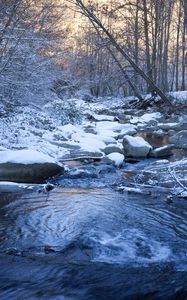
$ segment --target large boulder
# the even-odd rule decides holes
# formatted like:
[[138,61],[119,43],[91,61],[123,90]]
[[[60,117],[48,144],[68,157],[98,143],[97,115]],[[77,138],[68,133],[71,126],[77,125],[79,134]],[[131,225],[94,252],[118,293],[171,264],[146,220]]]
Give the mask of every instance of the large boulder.
[[152,146],[141,137],[134,137],[127,135],[126,135],[123,140],[124,153],[126,157],[143,158],[147,157],[147,156],[152,148]]
[[184,130],[180,131],[173,135],[169,137],[169,142],[175,145],[176,148],[180,148],[187,149],[187,130]]
[[60,164],[56,162],[53,158],[45,154],[32,150],[8,150],[6,151],[1,151],[0,156],[0,181],[11,181],[21,183],[19,182],[26,183],[44,183],[48,177],[52,177],[60,173],[64,172],[64,167]]

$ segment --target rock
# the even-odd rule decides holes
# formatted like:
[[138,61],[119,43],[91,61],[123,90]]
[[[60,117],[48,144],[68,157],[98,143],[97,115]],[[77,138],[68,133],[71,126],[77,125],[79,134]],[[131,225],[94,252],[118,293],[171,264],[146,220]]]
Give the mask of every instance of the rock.
[[149,156],[152,157],[156,158],[163,157],[168,157],[174,154],[172,153],[173,145],[174,144],[169,144],[171,145],[166,145],[162,147],[160,147],[150,151]]
[[187,115],[182,115],[184,116],[180,117],[180,121],[179,119],[180,122],[181,128],[183,130],[187,130]]
[[187,130],[183,130],[181,131],[180,131],[174,135],[170,136],[169,138],[169,142],[175,145],[176,148],[180,148],[187,149]]
[[64,167],[56,162],[53,158],[37,151],[31,150],[18,150],[14,151],[9,150],[5,151],[1,151],[0,162],[0,181],[8,181],[22,183],[44,183],[47,178],[52,177],[60,173],[64,173]]
[[[131,124],[137,124],[139,123],[145,126],[145,125],[148,126],[156,126],[158,124],[158,120],[160,120],[162,116],[161,114],[157,112],[144,113],[144,111],[143,110],[141,114],[140,116],[136,115],[138,116],[133,116],[131,120],[130,121]],[[144,114],[142,115],[143,112]]]
[[[116,170],[115,166],[114,166],[110,164],[104,164],[100,165],[97,169],[99,174],[103,174],[112,173],[116,172]],[[110,162],[111,164],[111,161],[112,160],[108,159]]]
[[121,167],[124,161],[124,155],[119,153],[113,152],[115,153],[112,153],[106,156],[114,163],[114,165],[117,167]]
[[107,155],[115,152],[118,153],[123,154],[123,150],[116,144],[109,144],[104,150],[103,148],[103,152]]
[[130,187],[126,186],[119,186],[118,188],[117,186],[117,191],[122,192],[132,193],[141,194],[146,194],[146,192],[139,188]]
[[63,162],[67,161],[76,160],[81,160],[81,161],[86,159],[91,160],[101,160],[104,156],[105,155],[101,152],[92,152],[86,151],[79,149],[81,150],[74,150],[70,151],[70,153],[66,155],[63,156],[63,157],[59,160]]
[[174,189],[174,191],[177,191],[177,187],[181,189],[181,184],[186,187],[187,165],[187,159],[183,159],[178,161],[172,162],[167,161],[169,160],[162,160],[155,162],[152,163],[142,170],[141,176],[142,176],[144,184],[150,184],[150,180],[152,180],[153,181],[155,185],[159,185],[160,186]]
[[49,163],[39,164],[28,164],[28,165],[13,163],[6,163],[4,164],[0,164],[0,181],[11,181],[21,183],[43,183],[47,180],[46,179],[54,176],[60,173],[64,173],[64,168],[56,164]]
[[86,169],[81,169],[75,168],[71,170],[66,174],[66,178],[76,179],[79,178],[97,178],[97,176],[96,169],[94,168],[89,168],[88,170]]
[[167,134],[169,135],[167,136],[172,136],[176,134],[176,131],[171,129],[170,129]]
[[105,114],[100,115],[102,114],[98,115],[100,114],[87,113],[87,119],[91,121],[112,121],[110,122],[114,121],[114,116],[104,115]]
[[89,94],[84,94],[86,95],[83,95],[82,99],[86,102],[92,102],[90,103],[94,102],[94,97],[93,96]]
[[0,193],[10,193],[8,194],[12,193],[14,194],[22,192],[21,193],[27,192],[29,190],[38,190],[36,189],[40,186],[33,184],[35,185],[27,184],[22,184],[14,182],[6,181],[0,181]]
[[123,136],[130,135],[134,135],[137,131],[137,127],[135,125],[129,124],[125,124],[124,123],[123,128],[119,134],[117,135],[117,139],[122,139],[125,137]]
[[171,122],[173,123],[158,123],[158,128],[166,131],[171,130],[180,130],[181,128],[181,124],[176,122]]
[[48,192],[54,189],[55,187],[56,186],[48,182],[44,187],[44,191]]
[[166,199],[166,203],[169,204],[173,203],[173,199],[172,195],[168,195]]
[[143,158],[147,157],[147,156],[152,148],[152,146],[141,137],[132,137],[128,135],[126,135],[123,140],[123,142],[124,152],[125,156],[137,158],[138,157]]

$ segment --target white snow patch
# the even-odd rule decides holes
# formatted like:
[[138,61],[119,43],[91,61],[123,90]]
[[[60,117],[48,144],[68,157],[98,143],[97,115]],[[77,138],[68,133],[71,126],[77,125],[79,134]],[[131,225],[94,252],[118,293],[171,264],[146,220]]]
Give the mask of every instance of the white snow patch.
[[0,163],[8,163],[27,164],[32,164],[37,163],[41,164],[46,163],[57,163],[56,160],[48,155],[42,153],[34,150],[25,149],[27,150],[13,150],[1,151],[0,158]]
[[144,192],[139,188],[129,187],[125,186],[121,186],[116,189],[119,191],[127,192],[131,193],[144,194]]
[[72,136],[73,134],[82,135],[84,132],[82,128],[80,127],[82,126],[76,125],[77,126],[70,124],[66,124],[68,125],[60,126],[58,128],[66,138],[72,138]]
[[157,120],[161,118],[162,117],[161,113],[157,112],[153,113],[147,113],[143,115],[140,117],[136,117],[136,116],[131,119],[130,122],[130,123],[134,124],[141,123],[148,123],[153,120]]
[[[12,182],[4,181],[0,181],[0,186],[23,186],[19,184],[20,183]],[[24,186],[25,186],[25,185],[24,184]]]
[[145,122],[146,123],[152,120],[160,119],[162,117],[161,113],[157,112],[153,113],[147,113],[140,117],[141,122]]
[[114,116],[105,115],[93,114],[92,115],[96,121],[114,121]]
[[132,137],[128,135],[127,134],[124,138],[127,140],[132,147],[143,147],[145,146],[150,148],[151,150],[152,148],[152,146],[146,141],[141,137]]
[[7,150],[5,147],[1,146],[0,147],[0,151],[3,151]]
[[80,147],[85,151],[97,152],[101,152],[100,150],[104,149],[106,146],[106,144],[97,137],[99,136],[89,133],[85,133],[81,136],[78,135],[80,134],[73,134],[72,136],[73,140],[78,142]]
[[120,132],[121,130],[125,129],[127,125],[125,124],[121,124],[117,122],[101,121],[102,122],[98,122],[96,125],[96,126],[97,131],[104,130],[108,130],[116,132]]
[[120,134],[125,135],[135,134],[137,130],[137,126],[136,126],[132,124],[123,124],[123,128]]
[[104,132],[101,132],[102,134],[97,135],[98,139],[104,142],[105,143],[111,143],[112,144],[116,142],[115,138],[111,136],[110,137],[110,133],[111,132],[107,131],[105,136],[103,133]]
[[110,160],[114,162],[115,166],[120,167],[123,163],[124,159],[124,155],[116,152],[112,153],[107,155],[107,156]]

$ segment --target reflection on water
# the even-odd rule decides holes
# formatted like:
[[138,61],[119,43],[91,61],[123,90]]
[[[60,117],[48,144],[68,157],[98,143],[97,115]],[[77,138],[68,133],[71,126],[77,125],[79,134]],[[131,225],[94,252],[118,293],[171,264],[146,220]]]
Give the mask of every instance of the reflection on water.
[[1,260],[0,279],[1,284],[0,293],[0,299],[52,299],[87,299],[91,300],[114,299],[185,299],[187,292],[186,286],[187,278],[187,235],[186,204],[179,200],[171,207],[167,205],[160,199],[150,199],[150,196],[129,196],[117,193],[107,188],[96,189],[70,188],[57,188],[49,194],[28,193],[10,200],[7,204],[3,203],[0,210],[0,256]]
[[[168,135],[167,134],[161,135],[155,133],[147,132],[141,132],[143,133],[139,133],[135,136],[139,136],[143,138],[154,148],[161,147],[169,144],[168,137]],[[174,148],[172,151],[173,155],[168,158],[168,160],[172,162],[173,161],[180,160],[187,156],[187,149]]]

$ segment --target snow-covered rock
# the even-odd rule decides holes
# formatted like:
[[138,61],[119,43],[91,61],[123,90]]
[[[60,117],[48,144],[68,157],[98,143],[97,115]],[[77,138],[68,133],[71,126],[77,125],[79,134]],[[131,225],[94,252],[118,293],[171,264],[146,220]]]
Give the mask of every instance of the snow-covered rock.
[[175,145],[175,147],[180,148],[187,149],[187,130],[184,130],[180,131],[172,136],[169,137],[169,142]]
[[72,139],[77,142],[78,142],[81,149],[85,151],[95,152],[99,152],[106,147],[106,145],[97,135],[89,133],[83,133],[82,135],[75,133],[73,134],[72,135]]
[[137,158],[138,157],[142,158],[147,157],[147,156],[152,148],[152,146],[141,137],[132,137],[128,135],[126,135],[123,140],[124,154],[129,157],[133,157]]
[[123,192],[134,193],[140,194],[144,194],[144,191],[142,189],[138,188],[131,187],[125,186],[119,186],[117,189],[117,191]]
[[34,164],[53,163],[55,164],[56,163],[55,159],[47,155],[40,152],[33,150],[25,149],[23,150],[11,150],[1,151],[0,158],[0,163],[7,163],[26,164],[24,165],[30,164]]
[[180,130],[181,126],[181,124],[176,122],[172,122],[168,123],[158,123],[158,125],[157,125],[159,129],[166,130],[166,131],[171,130]]
[[112,153],[106,156],[114,163],[114,164],[117,168],[118,167],[122,166],[124,159],[124,155],[116,152],[115,152],[113,153]]
[[148,113],[144,114],[140,117],[134,116],[130,121],[131,124],[136,124],[141,123],[149,125],[153,125],[157,124],[157,120],[159,120],[163,117],[162,116],[159,112],[155,112],[153,113]]
[[152,157],[156,158],[163,157],[167,157],[172,155],[172,150],[173,146],[171,143],[170,145],[166,145],[162,147],[160,147],[150,151],[149,156]]
[[[123,129],[127,129],[127,125],[125,124],[121,124],[117,122],[103,121],[99,121],[101,122],[97,122],[96,127],[96,129],[98,133],[103,130],[109,130],[113,132],[119,132],[123,130]],[[131,125],[128,125],[128,127],[132,128]]]
[[136,133],[137,131],[137,126],[130,124],[123,124],[123,127],[121,131],[117,137],[117,139],[124,139],[122,138],[126,135],[132,135]]
[[123,154],[123,150],[119,145],[115,144],[110,144],[106,146],[103,150],[103,152],[107,155],[115,152],[118,153]]
[[81,136],[84,132],[82,128],[80,127],[82,126],[75,125],[77,126],[70,124],[66,124],[68,125],[61,126],[58,128],[62,131],[61,132],[65,138],[69,139],[73,137],[71,136],[74,134],[80,135]]
[[104,115],[103,114],[101,115],[93,113],[88,113],[88,116],[87,116],[89,120],[98,121],[114,121],[114,116]]
[[27,183],[40,183],[45,182],[45,179],[56,175],[64,171],[64,167],[61,165],[54,159],[48,155],[42,153],[34,150],[13,150],[1,151],[0,158],[0,181],[7,181]]

